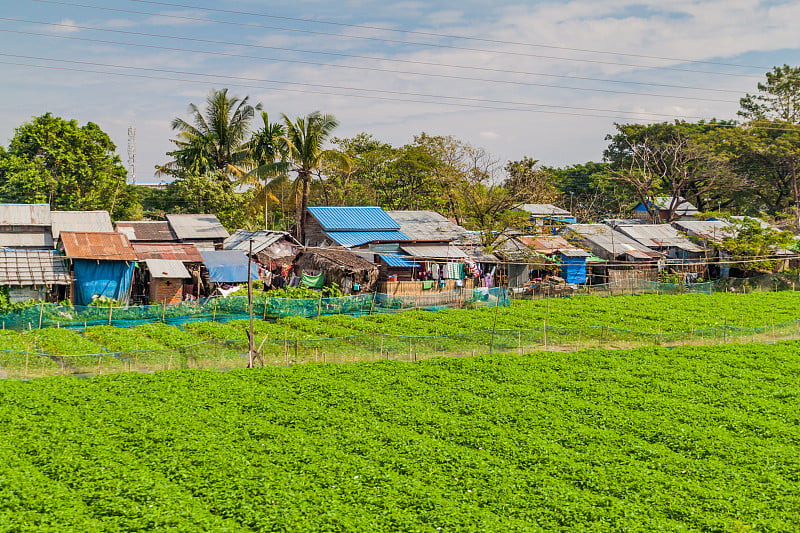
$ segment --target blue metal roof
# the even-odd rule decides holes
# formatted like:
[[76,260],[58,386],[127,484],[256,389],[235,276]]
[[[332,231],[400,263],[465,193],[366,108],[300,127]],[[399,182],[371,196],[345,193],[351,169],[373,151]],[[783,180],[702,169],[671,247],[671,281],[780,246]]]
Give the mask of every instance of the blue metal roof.
[[347,247],[351,247],[358,246],[373,242],[393,242],[410,241],[409,237],[399,231],[326,231],[326,235],[342,246]]
[[412,262],[406,260],[394,254],[378,254],[388,266],[395,267],[419,267],[419,264]]
[[400,225],[385,212],[382,208],[373,206],[365,207],[309,207],[308,211],[317,219],[325,231],[381,231],[400,230]]

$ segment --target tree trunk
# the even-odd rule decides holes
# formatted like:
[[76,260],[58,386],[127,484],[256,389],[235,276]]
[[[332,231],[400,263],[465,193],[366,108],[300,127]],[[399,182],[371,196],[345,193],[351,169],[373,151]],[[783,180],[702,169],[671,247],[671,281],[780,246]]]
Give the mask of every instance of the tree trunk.
[[795,219],[795,225],[797,229],[800,229],[800,191],[798,190],[797,173],[796,164],[793,162],[791,166],[792,176],[792,184],[794,197]]
[[297,232],[299,241],[304,247],[306,244],[306,236],[305,232],[308,197],[310,192],[310,184],[311,178],[310,174],[304,173],[300,175],[302,181],[301,185],[302,189],[301,199],[297,216],[298,231]]
[[266,182],[265,185],[265,201],[264,205],[265,227],[264,225],[266,231],[270,230],[269,229],[268,224],[268,212],[269,194],[267,190],[266,189]]

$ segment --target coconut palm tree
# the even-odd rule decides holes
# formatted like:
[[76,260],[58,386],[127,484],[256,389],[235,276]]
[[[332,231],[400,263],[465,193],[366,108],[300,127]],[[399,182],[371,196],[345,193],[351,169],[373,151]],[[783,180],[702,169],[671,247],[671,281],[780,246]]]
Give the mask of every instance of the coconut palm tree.
[[268,229],[268,218],[269,201],[279,202],[273,192],[285,184],[287,180],[286,172],[290,166],[284,161],[285,144],[282,140],[286,129],[279,123],[270,123],[268,113],[262,110],[261,115],[263,126],[254,132],[249,144],[250,159],[254,168],[242,177],[241,184],[256,187],[257,192],[251,204],[251,209],[262,206],[265,220],[265,229]]
[[190,174],[204,175],[216,172],[229,178],[240,178],[245,174],[250,158],[248,138],[250,132],[249,125],[256,109],[260,109],[260,104],[254,107],[248,103],[249,97],[239,98],[228,95],[228,89],[212,90],[206,99],[205,114],[193,103],[189,105],[189,112],[192,116],[191,123],[179,117],[175,118],[171,124],[172,129],[179,132],[176,139],[171,140],[178,148],[167,154],[173,157],[173,161],[159,168],[158,173],[180,176]]
[[350,171],[350,160],[344,153],[331,149],[324,149],[324,146],[339,123],[334,116],[316,111],[304,117],[300,117],[293,121],[286,115],[282,115],[286,132],[282,139],[283,144],[289,164],[289,170],[296,173],[299,191],[296,203],[296,219],[295,231],[297,239],[301,244],[305,244],[306,211],[311,182],[314,176],[319,176],[326,166],[334,166],[346,172]]

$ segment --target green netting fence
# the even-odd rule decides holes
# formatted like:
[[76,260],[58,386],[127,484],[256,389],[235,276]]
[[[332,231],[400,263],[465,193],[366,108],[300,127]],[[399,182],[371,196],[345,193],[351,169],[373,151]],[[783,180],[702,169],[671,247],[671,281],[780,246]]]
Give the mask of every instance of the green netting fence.
[[710,294],[723,292],[744,293],[782,291],[792,291],[800,288],[800,279],[796,276],[772,275],[764,275],[748,278],[728,278],[699,283],[676,284],[635,279],[631,279],[603,284],[589,285],[560,285],[544,284],[532,287],[527,294],[513,295],[514,298],[527,299],[533,299],[553,297],[565,297],[589,295],[602,296],[639,295],[652,294],[685,294],[689,293],[704,294]]
[[[274,338],[257,336],[256,343],[260,350],[259,365],[287,365],[317,363],[344,363],[385,360],[415,361],[432,357],[466,357],[489,353],[522,354],[543,351],[570,352],[588,348],[621,349],[649,346],[677,347],[751,342],[770,343],[800,339],[800,319],[782,323],[750,328],[727,325],[676,332],[647,332],[605,326],[567,327],[543,325],[537,328],[485,330],[455,335],[408,336],[377,333],[327,338]],[[90,376],[123,372],[150,372],[186,368],[229,370],[248,366],[248,342],[243,340],[216,339],[173,349],[113,351],[82,355],[60,355],[48,353],[33,344],[25,350],[0,349],[0,377],[25,379],[57,375]]]
[[[130,327],[151,322],[161,322],[177,325],[195,321],[224,321],[249,318],[248,297],[225,297],[218,296],[172,305],[158,305],[115,307],[82,306],[42,303],[0,315],[1,329],[21,330],[51,327],[78,328],[95,325],[112,325],[122,327]],[[310,318],[319,316],[336,315],[358,316],[385,313],[393,313],[416,309],[435,311],[447,308],[475,308],[487,306],[508,306],[509,300],[506,288],[478,288],[405,296],[398,296],[376,293],[330,298],[299,299],[277,298],[255,295],[253,301],[253,317],[266,320],[294,316]]]

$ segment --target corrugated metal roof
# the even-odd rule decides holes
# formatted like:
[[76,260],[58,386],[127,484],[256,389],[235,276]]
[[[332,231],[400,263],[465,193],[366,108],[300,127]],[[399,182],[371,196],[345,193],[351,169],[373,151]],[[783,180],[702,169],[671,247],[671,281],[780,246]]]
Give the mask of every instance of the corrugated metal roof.
[[518,209],[534,216],[547,216],[568,217],[572,216],[570,212],[566,210],[550,204],[523,204]]
[[118,221],[116,224],[116,231],[123,233],[127,236],[130,241],[142,241],[165,242],[177,241],[177,238],[170,227],[169,221]]
[[167,219],[174,233],[179,240],[198,239],[224,239],[230,236],[214,214],[168,214]]
[[567,230],[577,236],[585,242],[590,244],[601,250],[611,256],[616,256],[634,251],[644,252],[648,254],[647,258],[654,257],[658,257],[662,255],[657,252],[650,250],[629,237],[603,224],[571,224],[567,226]]
[[339,245],[346,247],[351,247],[358,246],[373,242],[406,242],[411,240],[406,235],[399,231],[326,231],[326,235]]
[[364,207],[309,207],[308,211],[315,217],[326,231],[383,231],[400,230],[400,225],[381,208],[374,206]]
[[570,249],[562,249],[557,252],[566,257],[590,257],[591,255],[590,253],[581,249],[574,248]]
[[51,211],[52,227],[52,235],[54,240],[58,239],[62,231],[81,232],[114,232],[109,212],[104,210],[96,210],[94,211]]
[[[682,216],[691,216],[699,213],[698,208],[682,197],[677,197],[677,207],[675,213]],[[673,200],[673,197],[654,197],[651,205],[657,210],[668,210]],[[646,209],[643,203],[641,202],[633,209],[637,210]]]
[[135,251],[124,234],[113,232],[74,232],[62,231],[60,236],[66,256],[72,259],[122,260],[127,261],[135,261],[137,257]]
[[461,239],[470,234],[467,230],[451,221],[442,215],[434,211],[419,210],[413,211],[403,211],[391,210],[385,212],[399,224],[401,232],[408,236],[413,241],[448,241]]
[[203,263],[203,258],[196,246],[188,243],[132,243],[132,246],[139,258],[144,259],[154,259],[177,260],[184,262],[190,262]]
[[146,259],[145,262],[152,278],[191,278],[191,276],[185,267],[182,261],[176,260],[154,259]]
[[619,225],[615,228],[620,232],[630,237],[648,248],[677,248],[691,252],[703,252],[702,248],[693,243],[686,237],[680,234],[675,227],[668,224],[638,224],[636,225]]
[[51,216],[49,204],[22,204],[0,203],[0,226],[10,225],[47,226],[51,226]]
[[401,245],[402,249],[410,255],[416,257],[424,258],[447,259],[447,258],[454,259],[468,258],[467,254],[460,249],[454,246],[442,245]]
[[49,228],[43,227],[38,231],[10,232],[0,232],[0,248],[28,248],[53,249],[53,240],[51,236]]
[[696,236],[714,242],[720,242],[727,237],[734,237],[737,233],[735,229],[728,222],[720,220],[685,220],[683,221],[675,221],[671,224],[676,228],[686,233],[690,236]]
[[0,285],[7,286],[48,285],[66,285],[70,284],[70,279],[63,254],[53,250],[0,250]]
[[249,251],[249,241],[253,239],[253,245],[252,252],[257,253],[282,240],[289,238],[289,233],[281,231],[268,231],[264,230],[252,231],[239,229],[232,235],[224,240],[223,246],[224,250],[233,249],[242,251],[246,253]]
[[386,262],[388,266],[395,267],[406,267],[410,268],[415,267],[419,267],[419,264],[407,260],[394,254],[386,254],[382,253],[378,254],[384,262]]

